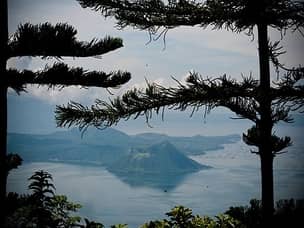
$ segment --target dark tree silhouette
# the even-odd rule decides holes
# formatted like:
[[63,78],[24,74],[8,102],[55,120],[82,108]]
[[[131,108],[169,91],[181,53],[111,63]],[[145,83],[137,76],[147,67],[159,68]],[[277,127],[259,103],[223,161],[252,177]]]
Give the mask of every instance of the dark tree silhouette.
[[[60,24],[52,25],[49,23],[34,25],[27,23],[19,26],[15,34],[9,38],[8,33],[7,4],[7,0],[0,1],[0,48],[1,52],[0,59],[0,73],[1,77],[0,90],[0,183],[0,212],[6,211],[4,201],[6,193],[6,184],[8,171],[13,168],[21,162],[20,158],[12,155],[7,156],[7,150],[6,146],[7,140],[7,90],[9,87],[13,89],[18,93],[25,91],[26,84],[34,84],[45,85],[53,89],[58,88],[60,89],[67,86],[80,85],[86,87],[92,86],[108,88],[112,87],[114,88],[127,82],[130,78],[130,73],[121,71],[114,71],[109,73],[93,71],[90,72],[81,68],[71,68],[63,63],[56,63],[52,66],[46,66],[44,70],[33,72],[28,70],[18,71],[14,69],[6,69],[7,60],[12,57],[33,56],[39,56],[43,58],[49,58],[53,57],[60,60],[62,56],[80,57],[99,56],[123,46],[122,40],[118,38],[107,37],[103,39],[94,39],[89,42],[78,41],[76,38],[77,31],[71,26],[67,24]],[[1,225],[4,220],[1,216]]]
[[[159,85],[151,84],[144,90],[134,89],[115,99],[109,103],[99,100],[91,107],[86,107],[73,102],[64,107],[57,107],[57,120],[58,126],[77,125],[82,128],[92,125],[98,127],[102,126],[106,127],[114,125],[121,119],[127,119],[133,116],[145,115],[148,120],[154,110],[158,114],[166,106],[170,108],[183,111],[190,106],[194,112],[205,106],[208,112],[215,107],[223,106],[228,108],[242,118],[248,119],[254,122],[254,126],[243,136],[244,142],[251,146],[255,146],[259,149],[253,152],[260,156],[261,164],[262,190],[262,203],[264,218],[271,218],[274,206],[273,187],[273,158],[292,143],[289,137],[279,138],[273,132],[273,125],[280,121],[291,122],[290,111],[303,110],[304,87],[299,82],[304,76],[304,67],[288,69],[280,63],[278,58],[283,52],[279,41],[272,43],[268,40],[268,26],[277,30],[284,36],[286,30],[290,29],[294,32],[298,31],[303,35],[301,30],[304,24],[304,3],[299,1],[285,0],[209,0],[203,1],[171,0],[167,1],[155,0],[141,1],[143,0],[126,1],[108,0],[104,1],[90,0],[78,0],[83,7],[88,7],[96,11],[100,11],[105,17],[114,17],[117,21],[117,26],[121,29],[129,26],[142,30],[147,30],[151,37],[157,38],[161,36],[165,37],[168,30],[182,25],[187,26],[199,26],[203,29],[210,25],[215,29],[224,29],[239,33],[244,32],[250,36],[254,37],[254,28],[257,28],[258,49],[260,70],[259,80],[249,77],[245,78],[240,83],[225,76],[214,79],[205,79],[197,73],[192,73],[188,79],[186,85],[179,84],[177,88],[165,88]],[[270,62],[272,62],[280,74],[279,80],[271,84],[270,75]]]
[[35,171],[33,175],[28,179],[30,183],[27,188],[31,191],[31,194],[18,195],[17,193],[9,192],[6,199],[7,209],[4,213],[6,214],[6,221],[4,227],[8,228],[23,227],[70,227],[82,227],[80,223],[81,219],[79,216],[75,216],[75,214],[82,206],[69,201],[65,195],[57,195],[55,191],[56,190],[54,185],[52,175],[45,171],[41,170],[39,171]]

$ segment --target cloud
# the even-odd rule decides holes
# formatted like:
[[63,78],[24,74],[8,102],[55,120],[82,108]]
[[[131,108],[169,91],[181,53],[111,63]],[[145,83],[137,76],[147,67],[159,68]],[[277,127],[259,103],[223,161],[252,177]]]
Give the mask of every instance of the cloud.
[[211,27],[203,28],[197,26],[193,27],[186,27],[184,26],[173,30],[168,33],[168,37],[171,36],[175,39],[176,42],[190,46],[194,44],[202,50],[207,49],[211,49],[220,51],[227,52],[249,57],[255,57],[257,52],[257,45],[256,40],[251,42],[251,38],[243,33],[235,33],[225,30],[213,30]]
[[302,65],[303,67],[304,51],[303,53],[304,45],[304,39],[303,35],[299,32],[298,31],[292,32],[291,30],[287,30],[285,34],[282,35],[280,32],[273,30],[275,29],[270,29],[269,33],[271,38],[272,42],[276,41],[280,41],[280,43],[283,48],[282,50],[287,52],[279,57],[280,61],[288,67],[290,67]]
[[[124,47],[115,51],[103,55],[102,59],[90,58],[65,58],[64,61],[71,66],[81,66],[85,69],[92,70],[100,70],[108,72],[115,70],[125,70],[131,72],[132,78],[130,82],[118,90],[114,90],[115,94],[120,95],[127,89],[146,86],[145,78],[152,82],[158,82],[165,86],[176,86],[176,82],[170,77],[172,76],[182,82],[192,69],[206,77],[218,77],[224,74],[240,79],[243,72],[246,76],[252,71],[254,77],[258,77],[258,67],[257,44],[256,39],[252,42],[249,37],[244,34],[233,33],[225,30],[214,30],[210,28],[204,29],[200,27],[188,27],[182,26],[169,31],[166,38],[166,49],[163,50],[164,44],[161,39],[152,42],[148,45],[145,45],[149,38],[146,32],[130,29],[118,30],[114,28],[115,23],[114,19],[105,19],[97,12],[88,9],[84,9],[74,0],[58,1],[60,0],[50,1],[28,0],[21,1],[9,0],[10,32],[14,31],[20,22],[26,22],[39,23],[47,21],[52,23],[67,22],[74,26],[78,31],[78,39],[88,41],[95,37],[102,38],[106,35],[122,37],[124,41]],[[29,94],[42,100],[54,103],[66,101],[73,99],[85,102],[89,102],[98,97],[103,97],[107,98],[109,94],[103,89],[94,88],[87,90],[75,88],[67,88],[61,91],[50,91],[43,87],[31,87]],[[289,52],[282,56],[282,61],[287,63],[291,62],[298,64],[304,59],[302,50],[299,45],[304,41],[296,37],[296,43],[289,34],[283,42]],[[38,58],[27,59],[22,58],[11,60],[9,65],[21,69],[25,68],[35,70],[44,68],[45,64],[52,64],[54,60],[45,61]],[[269,35],[274,36],[271,30]]]
[[127,89],[137,88],[138,89],[142,89],[147,87],[147,83],[152,84],[156,83],[154,84],[160,85],[165,87],[169,87],[176,86],[176,82],[173,79],[169,78],[158,78],[151,80],[145,79],[147,80],[138,83],[130,84],[131,85],[127,86]]
[[[10,33],[13,33],[17,28],[20,23],[25,23],[29,22],[35,24],[47,22],[53,23],[62,23],[66,22],[74,26],[78,31],[78,37],[81,39],[91,39],[95,37],[101,37],[105,36],[108,32],[119,33],[114,27],[114,23],[113,20],[107,20],[102,17],[98,12],[93,11],[89,9],[83,9],[80,5],[76,0],[63,0],[65,1],[57,0],[50,1],[30,0],[9,0],[8,3],[9,29]],[[104,23],[105,19],[108,23]]]
[[109,94],[105,89],[99,88],[91,88],[87,89],[76,86],[67,87],[60,90],[56,89],[49,89],[45,86],[41,86],[31,85],[27,87],[27,96],[31,96],[41,100],[44,101],[48,102],[50,104],[65,104],[71,101],[79,102],[87,105],[92,104],[96,98],[105,99]]
[[7,64],[8,68],[12,68],[14,69],[21,70],[28,69],[31,64],[32,60],[32,58],[30,57],[23,57],[19,58],[13,58],[9,59],[8,63]]

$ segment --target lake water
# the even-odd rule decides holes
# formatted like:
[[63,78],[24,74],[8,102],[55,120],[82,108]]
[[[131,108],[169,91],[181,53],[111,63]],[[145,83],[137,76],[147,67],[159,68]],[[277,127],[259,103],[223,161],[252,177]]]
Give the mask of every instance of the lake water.
[[[42,169],[51,173],[53,176],[57,194],[66,194],[70,200],[81,204],[83,207],[80,211],[81,216],[101,222],[108,226],[119,223],[127,224],[131,227],[137,227],[147,221],[157,219],[165,218],[165,213],[178,204],[191,208],[195,214],[206,215],[214,215],[225,211],[232,205],[247,205],[252,198],[260,199],[260,176],[258,156],[250,153],[249,148],[241,142],[225,145],[224,149],[216,151],[211,151],[202,156],[191,157],[204,164],[212,166],[214,168],[179,177],[170,181],[170,185],[166,185],[166,180],[156,180],[152,179],[142,183],[128,181],[112,174],[102,167],[59,163],[27,163],[11,173],[8,180],[8,190],[23,193],[27,192],[27,179],[34,171]],[[304,198],[304,142],[302,134],[298,132],[293,134],[294,146],[289,149],[289,153],[283,154],[277,157],[274,162],[275,184],[275,199],[290,198]],[[151,182],[161,181],[160,185]]]

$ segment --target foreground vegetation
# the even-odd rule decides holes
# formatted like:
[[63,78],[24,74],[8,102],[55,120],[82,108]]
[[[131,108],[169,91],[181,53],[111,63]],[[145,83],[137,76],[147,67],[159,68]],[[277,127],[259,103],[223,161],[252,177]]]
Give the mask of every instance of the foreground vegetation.
[[[20,195],[16,193],[9,193],[6,198],[6,202],[7,208],[5,212],[6,220],[6,228],[27,227],[62,227],[101,228],[106,227],[101,223],[91,221],[86,218],[82,218],[75,213],[81,208],[80,204],[69,202],[66,196],[62,195],[56,195],[52,177],[48,172],[41,170],[34,173],[29,179],[29,188],[32,193],[25,195]],[[214,217],[194,215],[191,209],[180,206],[174,207],[170,212],[166,213],[167,218],[162,220],[150,221],[142,225],[141,228],[247,228],[264,227],[262,223],[262,208],[260,200],[251,200],[249,206],[230,207],[229,210]],[[304,200],[281,200],[277,202],[275,211],[272,223],[274,227],[303,227],[303,220],[301,217],[304,213]],[[117,225],[112,225],[111,228],[128,228],[127,224],[119,224]]]

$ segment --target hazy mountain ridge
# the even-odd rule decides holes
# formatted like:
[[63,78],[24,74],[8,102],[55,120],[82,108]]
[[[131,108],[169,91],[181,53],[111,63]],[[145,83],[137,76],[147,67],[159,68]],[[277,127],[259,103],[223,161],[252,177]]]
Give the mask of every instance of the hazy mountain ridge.
[[187,137],[177,136],[169,136],[164,134],[150,133],[144,133],[142,134],[138,134],[134,136],[130,136],[133,138],[133,144],[140,146],[149,146],[160,143],[164,141],[168,141],[183,153],[187,155],[196,155],[203,154],[208,151],[223,149],[223,145],[226,144],[234,143],[240,140],[240,136],[235,134],[234,135],[220,136],[203,136],[199,135]]
[[189,174],[210,167],[199,163],[189,158],[188,155],[202,154],[206,151],[215,150],[223,147],[223,144],[238,142],[241,137],[237,135],[219,136],[204,136],[182,137],[175,137],[162,134],[149,133],[134,135],[128,135],[120,131],[110,128],[101,131],[96,129],[89,129],[82,137],[78,129],[45,135],[35,135],[12,133],[8,133],[8,151],[11,153],[17,153],[22,157],[25,162],[52,162],[75,163],[81,165],[96,165],[105,167],[108,171],[115,175],[124,182],[132,186],[149,186],[164,189],[169,191],[175,187]]
[[8,133],[8,151],[11,153],[19,153],[25,161],[48,161],[52,160],[65,161],[77,161],[98,163],[107,166],[125,156],[129,152],[131,148],[143,150],[148,148],[155,144],[161,143],[165,141],[171,144],[185,155],[191,155],[202,154],[207,151],[220,149],[225,144],[236,142],[240,140],[240,135],[216,136],[204,136],[182,137],[175,137],[162,134],[152,133],[147,133],[135,135],[128,135],[115,129],[109,128],[104,130],[88,129],[82,137],[78,129],[75,128],[69,131],[61,131],[46,135],[36,135],[13,133]]

